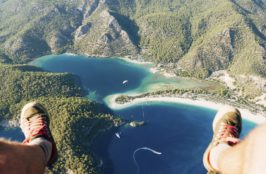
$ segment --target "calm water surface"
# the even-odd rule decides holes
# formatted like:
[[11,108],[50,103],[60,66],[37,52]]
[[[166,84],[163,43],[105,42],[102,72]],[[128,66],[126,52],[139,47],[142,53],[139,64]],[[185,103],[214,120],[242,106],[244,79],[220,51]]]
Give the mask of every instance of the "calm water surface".
[[[67,72],[72,73],[78,75],[81,79],[83,85],[89,92],[88,96],[95,100],[100,101],[106,96],[115,93],[121,92],[125,92],[138,87],[141,83],[144,77],[148,76],[149,72],[146,68],[132,64],[126,62],[121,60],[110,58],[91,58],[80,56],[60,55],[58,56],[46,56],[36,60],[30,63],[33,65],[39,66],[46,70],[54,72]],[[125,80],[129,81],[125,84],[122,84]]]
[[[216,111],[200,107],[168,103],[155,102],[153,103],[146,103],[117,111],[116,113],[127,119],[144,120],[148,125],[139,128],[123,127],[117,131],[120,135],[121,138],[116,137],[114,133],[105,137],[100,138],[97,143],[101,145],[98,149],[98,152],[102,158],[105,164],[104,173],[123,174],[125,173],[132,174],[140,173],[145,174],[174,174],[178,173],[191,174],[202,174],[206,172],[202,164],[202,156],[206,147],[212,136],[212,121]],[[154,154],[149,151],[138,151],[135,155],[136,163],[133,158],[133,154],[136,149],[143,147],[149,147],[162,153],[162,155],[158,155]],[[253,124],[244,120],[242,135],[244,135],[256,125]]]
[[16,127],[14,128],[8,128],[0,126],[0,137],[6,138],[10,140],[21,142],[24,140],[24,136],[22,132],[21,133],[21,129]]

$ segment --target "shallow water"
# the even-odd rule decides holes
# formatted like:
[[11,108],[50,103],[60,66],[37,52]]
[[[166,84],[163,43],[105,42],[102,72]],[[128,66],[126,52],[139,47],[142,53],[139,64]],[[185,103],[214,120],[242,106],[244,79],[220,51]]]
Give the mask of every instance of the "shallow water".
[[[58,56],[46,56],[36,60],[30,63],[33,65],[39,66],[46,70],[54,72],[67,72],[72,73],[78,75],[81,79],[83,86],[89,91],[88,97],[94,100],[100,101],[106,96],[115,93],[128,91],[132,89],[136,88],[141,84],[142,78],[149,74],[148,70],[143,67],[140,67],[120,60],[114,59],[109,59],[89,58],[81,56],[60,55]],[[129,81],[125,84],[122,84],[125,80]]]
[[57,72],[67,72],[72,73],[78,75],[81,79],[84,88],[88,90],[88,97],[93,100],[100,102],[104,99],[103,98],[111,94],[118,93],[128,93],[145,92],[149,92],[159,89],[169,89],[170,87],[181,88],[190,88],[204,86],[209,85],[196,80],[191,80],[180,78],[167,78],[159,74],[155,74],[151,73],[147,67],[149,67],[152,65],[142,65],[130,63],[116,58],[99,58],[80,56],[76,56],[64,54],[63,55],[53,56],[54,55],[46,56],[42,57],[30,63],[32,65],[38,66],[48,71]]
[[[139,173],[146,174],[172,174],[181,173],[194,174],[206,173],[201,161],[203,152],[211,138],[212,134],[211,126],[213,117],[217,111],[211,109],[187,105],[162,102],[150,102],[148,103],[135,105],[121,110],[115,110],[114,112],[123,118],[129,120],[143,120],[147,123],[144,127],[133,128],[126,126],[120,128],[115,132],[110,132],[96,140],[94,150],[103,162],[104,173],[109,174],[135,174]],[[176,79],[166,78],[159,75],[150,73],[144,65],[137,65],[113,58],[89,58],[81,56],[60,55],[58,56],[47,56],[32,62],[31,64],[42,67],[46,70],[56,72],[69,72],[78,75],[81,79],[84,88],[88,90],[88,98],[102,102],[104,97],[116,93],[131,93],[149,91],[162,86],[168,87],[172,85],[178,88],[203,86],[207,85],[195,80]],[[133,160],[133,154],[135,150],[144,147],[148,147],[162,153],[161,155],[152,153],[151,151],[143,150],[137,151]],[[244,121],[243,136],[256,124]],[[119,133],[120,139],[114,134]]]

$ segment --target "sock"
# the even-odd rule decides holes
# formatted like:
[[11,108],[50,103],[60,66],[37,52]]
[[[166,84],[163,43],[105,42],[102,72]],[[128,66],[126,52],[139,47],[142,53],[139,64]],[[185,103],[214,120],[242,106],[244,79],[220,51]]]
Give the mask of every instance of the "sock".
[[43,137],[39,137],[39,138],[34,139],[29,143],[27,144],[32,145],[39,145],[41,148],[43,150],[45,159],[44,158],[44,163],[47,164],[51,156],[52,150],[52,143],[44,138]]
[[219,171],[218,166],[218,159],[221,153],[225,150],[229,148],[231,148],[231,146],[225,143],[222,143],[220,144],[215,147],[210,151],[210,155],[209,158],[211,166],[216,170]]

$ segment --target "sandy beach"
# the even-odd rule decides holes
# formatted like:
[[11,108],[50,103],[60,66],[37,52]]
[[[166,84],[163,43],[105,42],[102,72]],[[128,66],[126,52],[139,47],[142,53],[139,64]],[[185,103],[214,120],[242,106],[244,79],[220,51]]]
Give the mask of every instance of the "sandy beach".
[[143,61],[135,60],[137,59],[132,59],[125,57],[114,57],[125,61],[126,61],[130,63],[139,64],[144,64],[142,65],[149,64],[154,64],[151,62]]
[[[138,104],[149,102],[169,102],[173,103],[190,105],[208,108],[215,110],[217,110],[223,107],[227,106],[227,105],[204,100],[202,99],[195,100],[182,98],[172,97],[155,97],[139,98],[135,99],[129,103],[121,104],[116,103],[115,100],[119,95],[120,94],[114,94],[116,95],[108,96],[105,101],[108,106],[112,109],[114,110],[118,110]],[[242,114],[242,118],[248,120],[257,124],[260,124],[266,122],[266,119],[262,114],[258,113],[253,113],[246,109],[240,108],[238,108]]]
[[168,78],[176,77],[176,75],[172,73],[169,73],[164,70],[162,70],[162,69],[155,66],[154,63],[145,61],[141,61],[134,59],[127,58],[123,57],[122,59],[122,57],[118,57],[118,58],[127,62],[136,64],[145,65],[152,65],[149,69],[150,72],[154,74],[157,73],[158,73]]

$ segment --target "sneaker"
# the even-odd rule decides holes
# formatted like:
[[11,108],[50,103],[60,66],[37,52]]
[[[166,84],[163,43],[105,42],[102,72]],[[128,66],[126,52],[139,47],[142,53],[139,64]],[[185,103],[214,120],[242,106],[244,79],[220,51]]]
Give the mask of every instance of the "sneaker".
[[39,137],[42,137],[52,143],[52,149],[51,156],[47,164],[47,166],[51,166],[57,159],[58,156],[57,151],[56,145],[53,138],[49,128],[49,117],[48,113],[44,107],[40,104],[36,102],[30,102],[24,106],[21,112],[20,121],[20,126],[25,136],[25,141],[24,139],[23,144],[27,144],[31,142],[33,140]]
[[241,115],[238,109],[237,109],[233,107],[226,107],[221,109],[217,112],[217,113],[214,119],[212,127],[213,127],[213,137],[211,142],[210,143],[203,156],[203,163],[209,174],[211,174],[220,173],[212,167],[209,160],[209,157],[211,149],[215,147],[221,143],[225,143],[231,146],[235,145],[239,142],[239,138],[242,127],[242,122]]

